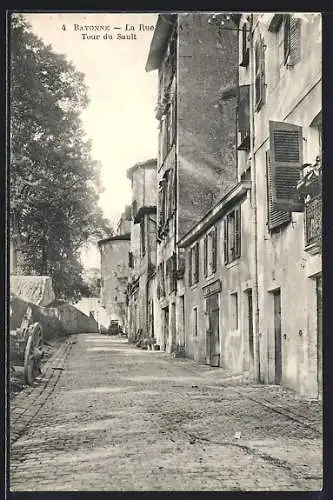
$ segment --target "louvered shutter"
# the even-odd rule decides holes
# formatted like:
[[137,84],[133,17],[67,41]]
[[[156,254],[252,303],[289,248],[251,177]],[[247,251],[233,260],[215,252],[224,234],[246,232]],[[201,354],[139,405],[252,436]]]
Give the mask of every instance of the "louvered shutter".
[[199,278],[199,242],[197,242],[195,248],[195,282],[198,282]]
[[288,66],[293,66],[299,62],[300,58],[300,38],[301,20],[292,16],[290,20],[290,56],[288,62]]
[[237,207],[235,210],[235,258],[239,258],[241,255],[241,207]]
[[190,248],[189,251],[188,255],[189,259],[189,267],[188,265],[189,271],[189,285],[191,286],[193,284],[192,275],[192,262],[193,248]]
[[265,64],[264,43],[262,37],[260,36],[255,45],[255,92],[256,112],[260,109],[263,104],[265,100]]
[[290,52],[290,44],[291,40],[290,35],[291,19],[291,15],[287,13],[284,17],[284,34],[283,32],[284,38],[284,62],[286,65]]
[[290,222],[291,218],[291,214],[289,211],[285,211],[277,210],[273,208],[272,197],[272,175],[270,165],[270,154],[268,150],[266,153],[266,167],[267,189],[267,216],[268,226],[269,230],[273,230]]
[[217,230],[215,227],[212,234],[212,273],[214,273],[216,272],[217,262]]
[[227,264],[228,262],[228,227],[227,216],[224,221],[224,263]]
[[270,148],[270,166],[272,185],[271,183],[272,195],[272,208],[276,210],[291,211],[299,212],[303,210],[303,204],[299,199],[296,186],[300,178],[300,170],[303,163],[303,150],[302,127],[297,125],[281,122],[269,121]]
[[208,273],[208,239],[207,234],[204,238],[204,276],[207,277]]

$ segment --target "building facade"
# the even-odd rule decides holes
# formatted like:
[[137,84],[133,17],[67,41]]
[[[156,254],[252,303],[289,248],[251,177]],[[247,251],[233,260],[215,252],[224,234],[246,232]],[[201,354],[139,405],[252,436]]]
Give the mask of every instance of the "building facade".
[[159,122],[159,140],[157,172],[158,193],[157,234],[157,294],[159,302],[158,312],[161,325],[161,349],[170,352],[185,344],[184,320],[185,312],[184,259],[183,250],[178,248],[177,241],[195,225],[237,181],[235,142],[236,129],[235,125],[236,99],[231,99],[221,109],[219,95],[224,88],[237,83],[238,78],[237,55],[237,33],[231,30],[219,33],[208,23],[209,15],[201,13],[159,15],[151,44],[145,71],[158,70],[158,100],[156,108],[156,117]]
[[[258,307],[259,314],[257,327],[259,358],[259,377],[263,382],[287,385],[303,394],[315,396],[321,392],[321,251],[320,247],[321,231],[321,201],[320,188],[314,197],[308,182],[303,183],[303,194],[296,187],[308,170],[320,172],[321,152],[321,79],[322,75],[321,58],[321,15],[317,13],[291,14],[259,13],[242,17],[240,23],[240,33],[247,33],[246,40],[241,40],[242,45],[241,58],[249,50],[249,63],[240,68],[240,83],[250,85],[252,92],[250,99],[251,134],[249,151],[241,161],[251,164],[251,174],[255,187],[257,263]],[[311,200],[306,203],[308,194]]]
[[254,374],[254,344],[252,315],[253,305],[252,293],[253,283],[253,257],[251,193],[251,182],[242,180],[233,187],[178,243],[179,247],[185,248],[185,311],[185,355],[197,361],[213,366],[226,368],[236,373],[247,372]]
[[127,289],[128,317],[129,330],[128,335],[129,341],[135,342],[140,338],[154,337],[158,344],[160,340],[158,336],[160,330],[157,325],[158,318],[155,313],[156,305],[156,261],[157,229],[156,209],[157,187],[156,177],[157,159],[152,159],[136,164],[128,170],[127,175],[131,181],[132,191],[132,210],[130,250],[128,255],[130,272]]

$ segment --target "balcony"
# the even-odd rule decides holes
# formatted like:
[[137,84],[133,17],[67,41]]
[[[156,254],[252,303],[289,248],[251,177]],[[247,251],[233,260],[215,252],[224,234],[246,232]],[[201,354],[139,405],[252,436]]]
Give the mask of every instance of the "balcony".
[[320,253],[321,249],[322,220],[322,200],[320,195],[313,198],[306,202],[305,207],[305,250],[312,254]]
[[300,197],[304,200],[305,215],[304,220],[305,244],[305,251],[306,251],[313,255],[321,252],[322,218],[322,196],[321,192],[322,184],[322,177],[321,160],[319,155],[313,165],[308,163],[304,164],[301,173],[301,178],[296,187]]

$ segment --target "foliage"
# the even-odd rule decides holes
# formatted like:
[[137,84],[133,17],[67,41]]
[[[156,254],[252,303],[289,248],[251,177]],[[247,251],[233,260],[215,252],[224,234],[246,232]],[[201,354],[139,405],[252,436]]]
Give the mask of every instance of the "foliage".
[[100,164],[91,158],[91,141],[86,138],[79,115],[89,103],[83,75],[62,55],[54,53],[51,46],[47,46],[35,35],[22,15],[13,15],[11,21],[10,114],[11,152],[10,167],[10,223],[11,235],[24,253],[23,266],[26,273],[51,275],[57,294],[71,299],[78,294],[83,283],[79,252],[80,246],[90,238],[102,238],[113,232],[98,205],[99,194],[102,190],[100,182]]

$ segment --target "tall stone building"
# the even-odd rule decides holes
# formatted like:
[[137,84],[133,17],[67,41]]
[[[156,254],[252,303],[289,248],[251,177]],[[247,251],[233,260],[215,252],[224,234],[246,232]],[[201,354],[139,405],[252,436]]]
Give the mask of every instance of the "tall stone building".
[[[129,273],[128,259],[128,255],[130,247],[130,232],[118,234],[98,241],[101,259],[101,280],[100,303],[103,308],[105,308],[109,322],[112,320],[116,321],[126,334],[128,330],[127,321],[127,296],[126,292]],[[128,229],[127,219],[129,218],[129,214],[124,213],[120,219],[118,227]]]
[[237,181],[237,171],[235,145],[235,116],[237,100],[232,98],[221,106],[220,95],[225,88],[236,84],[238,78],[237,51],[237,33],[231,30],[217,33],[216,28],[208,23],[209,15],[205,13],[159,14],[151,44],[145,71],[158,70],[158,100],[156,108],[156,117],[159,122],[159,149],[157,169],[158,194],[157,259],[157,293],[159,300],[159,313],[161,324],[161,348],[170,352],[184,342],[184,272],[183,252],[178,249],[177,243],[205,213],[213,207],[220,198],[226,194]]

